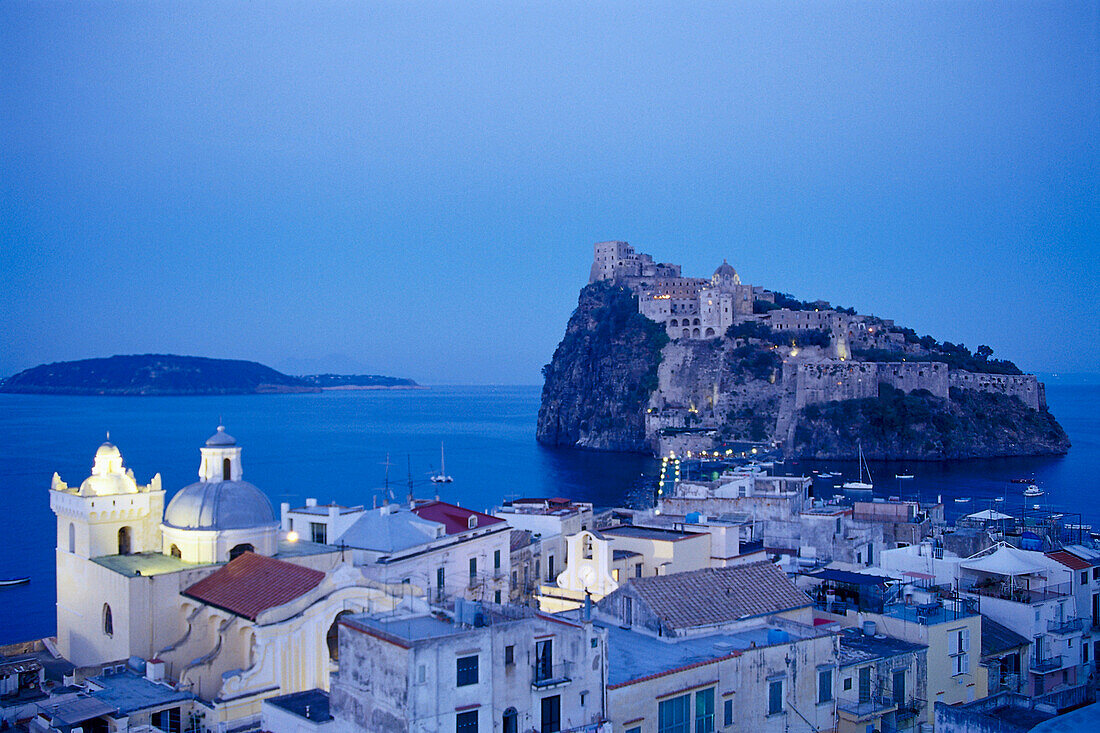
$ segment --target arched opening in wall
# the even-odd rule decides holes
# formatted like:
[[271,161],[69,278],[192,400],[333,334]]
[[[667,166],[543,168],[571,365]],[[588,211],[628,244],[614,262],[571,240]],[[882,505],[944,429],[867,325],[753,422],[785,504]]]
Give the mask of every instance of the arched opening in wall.
[[693,321],[693,325],[697,326],[700,325],[700,320],[699,318],[695,318]]
[[229,550],[229,559],[230,561],[247,552],[254,552],[254,546],[249,543],[240,543]]
[[68,553],[75,553],[75,525],[71,522],[68,528]]
[[676,319],[672,319],[670,323],[670,326],[676,328],[674,327],[678,327],[678,320]]
[[682,337],[684,338],[688,338],[690,337],[690,333],[689,329],[685,328],[682,332]]
[[174,558],[181,559],[182,557],[182,553],[180,549],[177,544],[172,544],[170,548],[170,556]]
[[695,338],[699,338],[700,336],[700,329],[695,327],[692,331],[692,337]]
[[223,480],[228,482],[231,478],[231,461],[228,457],[223,459]]
[[503,713],[502,722],[503,733],[518,733],[518,712],[514,707],[510,707]]
[[586,534],[583,538],[582,543],[582,555],[583,559],[593,559],[593,544],[591,535]]
[[345,610],[338,613],[330,626],[326,635],[326,641],[330,660],[334,661],[338,661],[339,657],[339,640],[338,629],[341,618],[352,612]]
[[708,327],[705,332],[705,336],[710,337],[714,337],[715,333],[714,329]]
[[131,528],[128,526],[124,526],[118,530],[118,555],[128,555],[131,551]]
[[113,627],[113,617],[110,605],[105,603],[103,606],[103,633],[109,637],[113,637],[114,630]]

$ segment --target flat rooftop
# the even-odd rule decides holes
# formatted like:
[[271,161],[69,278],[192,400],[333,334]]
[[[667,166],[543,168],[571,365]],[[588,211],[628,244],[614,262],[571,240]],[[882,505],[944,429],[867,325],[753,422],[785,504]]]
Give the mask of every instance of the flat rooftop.
[[289,510],[290,513],[314,515],[319,516],[327,516],[330,508],[336,508],[339,514],[347,514],[365,511],[364,506],[345,506],[334,503],[326,504],[308,505],[295,508]]
[[166,685],[153,682],[134,672],[127,670],[122,672],[91,677],[89,681],[95,685],[104,688],[90,693],[93,697],[125,714],[195,698],[190,692],[178,691]]
[[601,534],[605,535],[663,541],[677,541],[699,535],[699,533],[688,533],[675,530],[627,525],[621,525],[614,527],[599,530]]
[[[342,621],[348,626],[370,633],[380,633],[406,644],[476,631],[479,627],[456,623],[450,616],[440,613],[399,617],[359,614],[346,616]],[[493,604],[471,602],[467,607],[472,612],[476,610],[482,614],[488,626],[536,617],[534,610],[519,606],[497,606]]]
[[896,604],[885,607],[884,612],[885,616],[925,625],[935,625],[970,617],[978,614],[967,609],[964,604],[960,604],[959,610],[948,609],[941,605],[935,608],[923,607],[915,605]]
[[866,635],[860,629],[852,628],[845,628],[840,631],[840,649],[837,660],[838,666],[843,667],[864,662],[875,659],[884,659],[927,649],[926,645],[912,643],[883,635],[871,636]]
[[146,576],[153,576],[168,573],[178,572],[202,566],[202,564],[188,563],[174,557],[160,553],[148,552],[125,555],[112,555],[93,558],[92,561],[122,575],[129,576],[139,575]]
[[266,699],[263,703],[272,705],[306,720],[321,722],[326,722],[333,719],[330,713],[329,698],[327,693],[319,689],[312,689],[305,691],[278,696]]
[[[769,631],[778,628],[765,625],[734,633],[724,632],[710,635],[675,638],[659,638],[597,620],[595,624],[608,630],[608,685],[619,685],[643,678],[669,672],[691,665],[724,658],[754,647],[764,647],[784,641],[769,641]],[[810,638],[821,633],[807,628],[803,634],[785,627],[779,630],[785,632],[790,640]]]

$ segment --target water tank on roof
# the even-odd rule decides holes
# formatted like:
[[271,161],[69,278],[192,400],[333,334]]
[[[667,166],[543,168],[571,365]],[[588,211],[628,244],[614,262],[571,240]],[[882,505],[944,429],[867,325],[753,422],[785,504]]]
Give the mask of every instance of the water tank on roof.
[[875,636],[876,632],[876,623],[873,621],[865,621],[863,624],[863,632],[865,636],[871,637]]
[[768,630],[767,637],[768,644],[772,645],[790,642],[790,636],[786,630],[772,628]]
[[700,523],[703,515],[699,512],[691,512],[686,515],[686,522],[694,524]]

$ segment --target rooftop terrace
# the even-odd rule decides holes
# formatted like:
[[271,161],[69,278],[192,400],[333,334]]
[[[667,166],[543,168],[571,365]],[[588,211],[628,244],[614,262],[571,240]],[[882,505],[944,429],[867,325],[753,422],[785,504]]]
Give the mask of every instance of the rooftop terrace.
[[103,688],[91,692],[93,697],[125,714],[158,707],[194,698],[191,693],[176,690],[169,686],[151,681],[129,670],[121,672],[96,676],[89,679],[92,685]]
[[735,633],[724,632],[705,636],[671,638],[665,637],[659,638],[596,620],[596,625],[607,629],[609,635],[608,646],[608,686],[616,686],[690,666],[735,656],[748,649],[770,646],[813,637],[821,634],[808,627],[801,633],[785,626],[781,629],[764,625]]

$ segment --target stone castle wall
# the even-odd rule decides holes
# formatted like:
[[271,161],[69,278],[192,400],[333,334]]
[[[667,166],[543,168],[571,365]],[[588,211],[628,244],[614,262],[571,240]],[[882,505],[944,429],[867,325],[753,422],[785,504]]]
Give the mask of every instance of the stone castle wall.
[[949,378],[950,387],[995,393],[1018,397],[1024,404],[1033,409],[1047,409],[1044,385],[1033,375],[977,374],[961,370],[951,371]]
[[949,378],[947,365],[939,362],[888,362],[880,363],[839,361],[799,363],[796,369],[796,380],[795,409],[800,409],[808,405],[840,400],[860,399],[877,397],[879,384],[884,383],[908,393],[920,389],[926,390],[938,397],[946,399],[949,393]]

